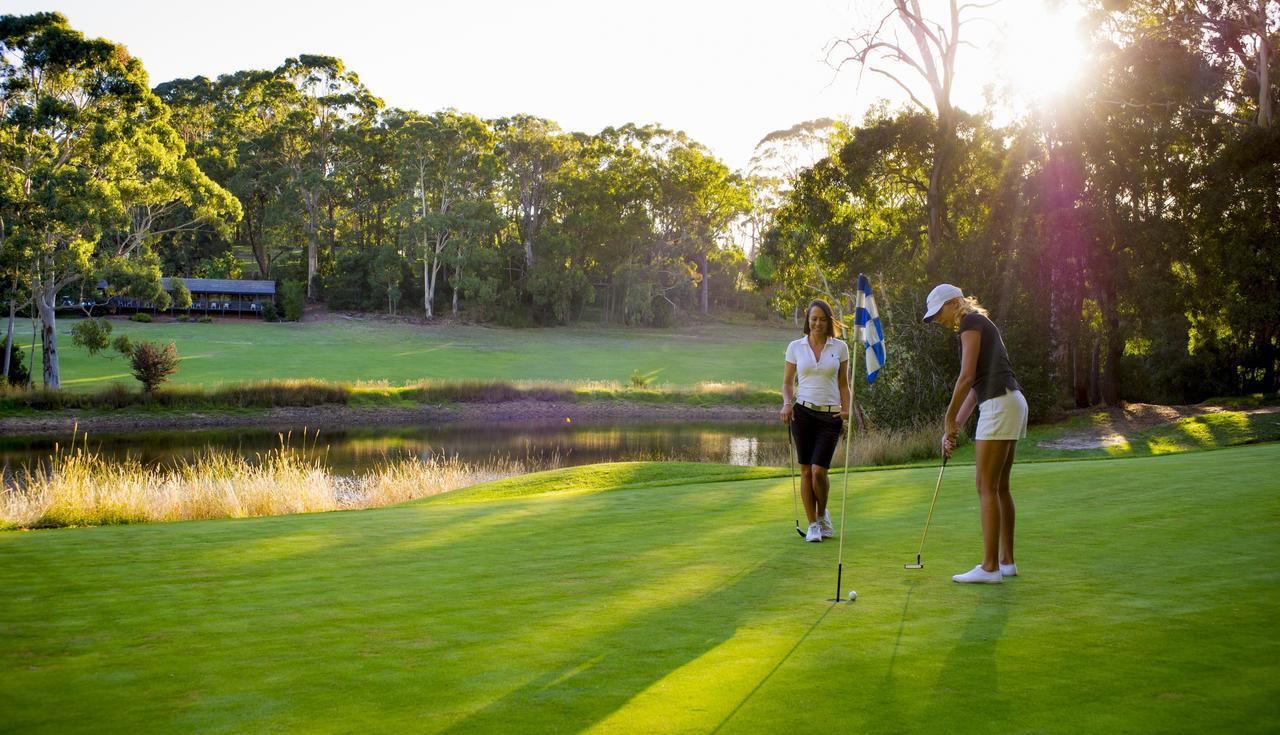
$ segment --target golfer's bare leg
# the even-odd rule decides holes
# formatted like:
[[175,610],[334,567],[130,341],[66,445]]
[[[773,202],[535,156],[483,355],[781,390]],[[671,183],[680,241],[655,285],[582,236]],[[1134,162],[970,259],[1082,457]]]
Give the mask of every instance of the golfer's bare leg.
[[999,560],[1001,564],[1008,565],[1014,564],[1014,533],[1016,512],[1014,501],[1011,494],[1010,481],[1011,470],[1016,452],[1016,441],[1010,441],[998,488],[998,497],[1000,512],[1000,529]]
[[976,481],[980,502],[981,525],[983,540],[983,558],[982,567],[985,571],[993,572],[998,570],[998,555],[1000,536],[1000,509],[998,497],[998,490],[1010,442],[1001,440],[976,440]]
[[814,481],[813,470],[818,468],[813,465],[800,464],[801,478],[801,498],[808,521],[811,524],[817,521],[818,516],[816,510],[816,500],[814,490]]
[[828,501],[830,482],[827,468],[816,465],[812,465],[813,477],[813,484],[815,500],[815,518],[821,518],[826,510]]

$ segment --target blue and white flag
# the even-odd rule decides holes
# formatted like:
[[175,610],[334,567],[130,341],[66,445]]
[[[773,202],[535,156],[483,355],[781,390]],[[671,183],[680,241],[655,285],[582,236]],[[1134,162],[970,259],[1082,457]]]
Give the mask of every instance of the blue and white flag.
[[884,334],[871,288],[869,280],[865,275],[859,274],[855,299],[856,313],[855,321],[858,337],[865,346],[865,358],[867,377],[869,383],[874,381],[879,370],[885,364],[886,356],[884,344]]

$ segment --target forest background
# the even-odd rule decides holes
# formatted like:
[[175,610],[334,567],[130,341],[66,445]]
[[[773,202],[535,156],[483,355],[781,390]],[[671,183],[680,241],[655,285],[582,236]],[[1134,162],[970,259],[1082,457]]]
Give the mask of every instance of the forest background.
[[524,114],[489,120],[452,108],[429,113],[387,107],[339,58],[302,54],[275,67],[151,84],[140,60],[109,40],[87,38],[56,13],[0,17],[0,283],[8,314],[4,373],[15,376],[14,323],[23,316],[38,321],[44,385],[59,387],[56,323],[59,307],[123,294],[169,306],[160,276],[275,279],[285,299],[433,320],[455,318],[520,327],[581,323],[660,327],[706,318],[795,319],[824,277],[842,292],[864,271],[875,283],[893,366],[865,399],[872,417],[890,421],[930,413],[946,397],[955,348],[918,323],[924,294],[939,280],[957,283],[992,310],[1036,410],[1136,400],[1176,403],[1280,388],[1280,136],[1274,115],[1280,4],[1270,0],[1109,0],[1083,3],[1087,67],[1071,94],[1007,117],[987,109],[963,110],[952,99],[955,53],[982,4],[949,4],[950,12],[933,18],[901,0],[875,25],[834,40],[829,55],[834,64],[888,77],[908,92],[906,105],[881,104],[857,122],[814,119],[764,137],[747,169],[736,172],[687,134],[650,124],[620,123],[594,134],[563,131],[555,121]]

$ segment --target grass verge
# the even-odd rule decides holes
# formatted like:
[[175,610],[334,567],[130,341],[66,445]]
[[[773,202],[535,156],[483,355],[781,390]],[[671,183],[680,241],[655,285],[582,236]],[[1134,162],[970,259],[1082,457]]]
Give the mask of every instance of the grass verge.
[[1160,457],[1030,464],[1015,468],[1021,576],[998,586],[955,586],[948,576],[973,565],[980,540],[971,476],[945,477],[921,571],[907,572],[937,473],[931,468],[862,472],[851,477],[843,558],[845,587],[859,591],[858,602],[832,605],[838,544],[803,544],[792,531],[790,484],[786,477],[727,480],[715,473],[667,485],[661,469],[635,467],[561,476],[560,492],[429,502],[366,511],[0,534],[0,660],[6,728],[19,732],[585,732],[775,733],[838,727],[853,732],[1273,732],[1280,727],[1280,644],[1273,632],[1280,621],[1280,444]]

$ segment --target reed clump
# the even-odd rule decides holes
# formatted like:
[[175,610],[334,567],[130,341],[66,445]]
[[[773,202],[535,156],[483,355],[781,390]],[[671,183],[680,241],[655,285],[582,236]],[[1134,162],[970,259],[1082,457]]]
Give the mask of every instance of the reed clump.
[[0,528],[42,528],[261,516],[378,507],[441,493],[478,483],[558,466],[558,456],[535,461],[497,458],[477,463],[464,462],[456,456],[437,455],[391,462],[350,478],[335,474],[326,467],[326,452],[304,438],[299,448],[282,434],[280,447],[248,457],[214,449],[172,465],[152,465],[133,460],[108,459],[90,448],[87,437],[69,447],[58,447],[46,462],[5,474],[0,493]]

